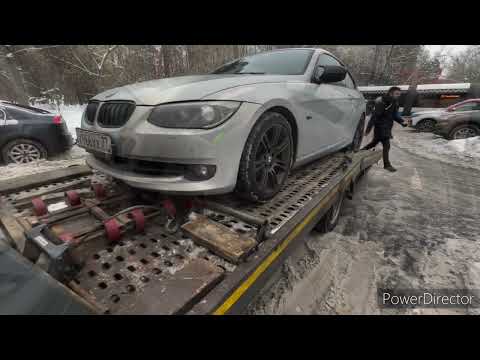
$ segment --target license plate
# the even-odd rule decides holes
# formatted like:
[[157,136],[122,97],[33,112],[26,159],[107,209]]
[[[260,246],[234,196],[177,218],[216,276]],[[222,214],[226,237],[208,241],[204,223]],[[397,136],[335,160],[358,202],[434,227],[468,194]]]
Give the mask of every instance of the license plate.
[[107,135],[100,133],[92,131],[76,128],[77,138],[77,144],[81,147],[91,151],[100,153],[108,155],[112,155],[112,149],[111,138]]

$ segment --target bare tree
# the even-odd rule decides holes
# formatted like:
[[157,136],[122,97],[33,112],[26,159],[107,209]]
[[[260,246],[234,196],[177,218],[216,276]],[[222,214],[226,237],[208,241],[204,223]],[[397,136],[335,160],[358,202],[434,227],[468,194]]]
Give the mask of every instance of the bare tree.
[[451,79],[461,82],[480,82],[480,45],[471,45],[464,51],[458,54],[450,55],[447,61],[447,76]]
[[0,45],[0,80],[1,82],[9,92],[3,95],[9,99],[14,100],[20,103],[28,104],[28,99],[21,67],[18,65],[15,52],[15,47],[12,45],[8,46],[6,45]]

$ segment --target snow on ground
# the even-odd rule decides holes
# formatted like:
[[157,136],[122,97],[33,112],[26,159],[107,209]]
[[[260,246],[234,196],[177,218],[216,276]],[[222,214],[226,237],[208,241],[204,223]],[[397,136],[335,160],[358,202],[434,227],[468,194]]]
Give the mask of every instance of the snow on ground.
[[42,160],[31,163],[25,164],[11,164],[0,168],[0,181],[18,177],[28,176],[48,171],[58,170],[59,169],[75,165],[84,165],[85,163],[83,158],[78,159],[62,160],[56,160],[52,161]]
[[[399,171],[393,174],[384,170],[382,164],[374,164],[370,172],[359,181],[353,200],[346,200],[337,226],[332,232],[323,235],[313,232],[300,243],[265,288],[263,294],[250,306],[249,313],[255,314],[480,314],[479,308],[445,308],[383,309],[379,307],[377,299],[377,288],[400,289],[469,289],[475,292],[480,286],[480,260],[479,233],[480,185],[477,180],[480,175],[480,171],[452,165],[418,156],[393,145],[390,158]],[[407,133],[400,135],[398,130],[393,132],[397,141],[412,136]]]
[[395,127],[393,134],[394,135],[393,144],[398,147],[425,158],[463,167],[480,169],[480,137],[476,137],[472,138],[455,140],[447,140],[437,135],[430,133],[421,133],[409,128],[403,129]]
[[74,139],[76,138],[76,133],[75,129],[78,127],[81,127],[81,119],[83,112],[85,108],[85,105],[70,105],[68,106],[64,106],[60,108],[60,113],[64,119],[66,123],[68,128]]
[[47,160],[44,159],[26,164],[8,164],[10,165],[0,167],[0,181],[10,179],[16,177],[28,176],[48,171],[50,171],[75,165],[84,165],[86,152],[77,146],[74,146],[70,151]]

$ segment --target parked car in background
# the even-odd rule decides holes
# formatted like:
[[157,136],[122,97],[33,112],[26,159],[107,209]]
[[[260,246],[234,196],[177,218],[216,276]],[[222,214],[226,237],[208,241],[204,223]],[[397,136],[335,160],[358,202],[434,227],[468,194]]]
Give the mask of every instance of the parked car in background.
[[422,111],[417,111],[413,112],[411,118],[407,121],[410,125],[418,130],[423,131],[432,131],[435,129],[436,125],[440,118],[446,114],[454,114],[473,110],[480,109],[480,99],[470,99],[452,105],[446,108],[442,109],[438,109]]
[[348,146],[358,151],[363,136],[365,116],[365,102],[353,79],[342,63],[331,54],[321,49],[298,48],[272,51],[235,60],[206,75],[174,77],[129,85],[101,93],[90,101],[82,119],[82,128],[77,130],[77,143],[90,152],[86,161],[92,167],[134,187],[169,193],[199,195],[228,193],[236,189],[241,196],[253,201],[265,201],[276,195],[285,182],[291,169]]
[[471,137],[480,136],[480,102],[477,102],[476,106],[472,106],[469,110],[461,111],[452,111],[443,113],[438,120],[434,132],[450,140],[470,138]]
[[73,139],[66,126],[61,115],[54,114],[48,111],[29,106],[25,106],[4,101],[0,101],[0,153],[2,162],[7,163],[26,163],[62,153],[71,148],[73,143]]

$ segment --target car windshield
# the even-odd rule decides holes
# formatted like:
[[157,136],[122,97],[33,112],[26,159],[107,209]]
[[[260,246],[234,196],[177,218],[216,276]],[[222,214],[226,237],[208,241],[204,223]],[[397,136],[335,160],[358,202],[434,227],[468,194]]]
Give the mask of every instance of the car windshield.
[[310,61],[313,51],[308,49],[296,49],[294,50],[285,50],[258,54],[238,59],[223,66],[213,72],[213,74],[263,74],[286,75],[303,75]]

